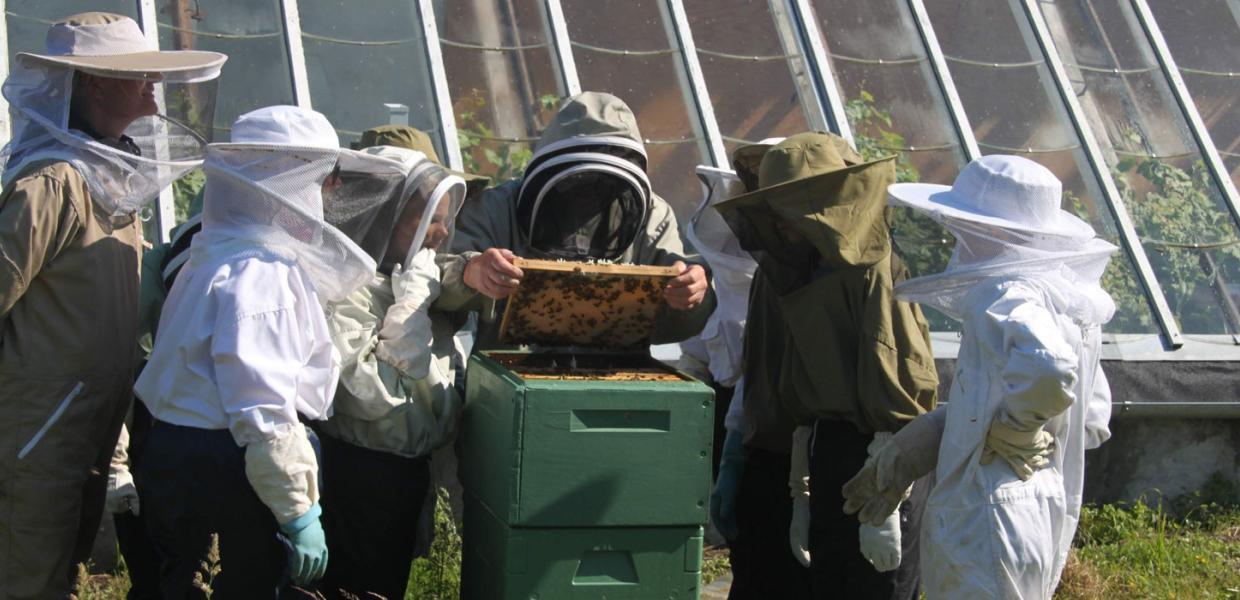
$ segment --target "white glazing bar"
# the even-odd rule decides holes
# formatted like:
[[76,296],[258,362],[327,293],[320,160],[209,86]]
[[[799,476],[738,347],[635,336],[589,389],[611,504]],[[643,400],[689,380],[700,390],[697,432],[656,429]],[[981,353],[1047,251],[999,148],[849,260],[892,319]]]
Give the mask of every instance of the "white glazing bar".
[[[156,229],[159,233],[158,243],[165,243],[170,241],[170,232],[176,226],[175,215],[175,196],[171,186],[161,189],[155,204],[152,218],[156,219]],[[138,13],[143,32],[149,43],[158,47],[159,43],[158,18],[155,0],[139,0]],[[162,86],[156,88],[156,99],[161,113],[166,113],[166,104]],[[156,151],[158,159],[167,159],[169,153],[165,142],[157,146]]]
[[1177,101],[1188,122],[1191,131],[1201,149],[1207,165],[1215,181],[1221,189],[1225,200],[1235,220],[1240,224],[1240,196],[1195,104],[1146,0],[1131,0],[1139,20],[1157,56],[1162,69],[1167,78]]
[[1181,332],[1157,279],[1103,155],[1094,136],[1049,33],[1046,23],[1037,4],[1038,0],[1018,0],[1023,8],[1056,85],[1057,90],[1067,107],[1070,117],[1080,136],[1087,159],[1103,187],[1104,200],[1110,209],[1118,227],[1122,244],[1132,257],[1136,268],[1136,275],[1152,302],[1157,320],[1166,342],[1171,348],[1180,348],[1184,342]]
[[418,0],[420,16],[422,22],[426,56],[429,65],[434,91],[434,99],[445,156],[448,166],[457,170],[463,169],[463,163],[449,86],[446,74],[434,10],[433,0]]
[[[7,79],[9,71],[9,56],[6,5],[6,0],[0,0],[0,81]],[[11,134],[11,128],[7,101],[0,94],[0,144],[7,144]]]
[[545,4],[548,20],[553,37],[555,52],[564,90],[568,96],[576,95],[582,91],[574,59],[566,22],[561,5],[559,0],[545,0]]
[[798,28],[787,0],[768,0],[768,6],[785,54],[798,56],[799,60],[789,60],[789,68],[809,127],[814,130],[823,131],[831,129],[822,100],[813,81],[809,66],[811,61],[806,58],[808,51]]
[[667,0],[687,73],[704,132],[707,139],[713,165],[720,168],[729,168],[730,162],[718,126],[709,92],[702,71],[688,19],[682,0]]
[[926,51],[927,51],[938,84],[943,93],[964,151],[966,160],[971,161],[981,156],[976,139],[959,95],[956,89],[924,4],[923,0],[908,0]]
[[284,20],[286,45],[292,74],[294,98],[296,105],[305,108],[312,108],[311,96],[305,59],[297,0],[280,0]]
[[851,128],[846,117],[843,98],[835,81],[820,29],[814,17],[814,12],[809,0],[790,0],[793,8],[792,13],[797,20],[807,54],[808,62],[813,73],[820,97],[826,111],[825,117],[834,132],[852,142]]

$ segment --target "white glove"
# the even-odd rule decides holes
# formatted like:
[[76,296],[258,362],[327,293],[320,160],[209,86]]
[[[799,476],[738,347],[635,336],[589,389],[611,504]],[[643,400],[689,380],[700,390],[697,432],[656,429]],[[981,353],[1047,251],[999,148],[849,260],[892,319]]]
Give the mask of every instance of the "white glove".
[[813,429],[807,426],[797,427],[793,435],[789,487],[793,503],[789,534],[790,547],[793,555],[799,563],[806,567],[810,567],[811,559],[809,551],[809,543],[810,521],[808,460],[809,443]]
[[861,523],[859,529],[859,544],[862,555],[880,572],[887,572],[897,569],[901,562],[901,541],[900,516],[898,510],[889,515],[885,521],[879,526],[874,526],[868,523]]
[[396,302],[388,309],[384,318],[375,352],[377,358],[416,380],[425,378],[428,374],[431,357],[432,327],[429,312],[430,307],[440,293],[439,268],[435,263],[435,251],[430,249],[423,249],[418,252],[405,270],[395,267],[390,278]]
[[109,514],[119,514],[125,512],[129,512],[136,516],[140,513],[139,497],[130,472],[127,468],[113,469],[109,474],[104,506]]
[[260,499],[271,510],[279,524],[283,525],[307,513],[319,500],[317,481],[318,466],[315,454],[302,424],[296,422],[289,432],[279,437],[265,439],[245,446],[245,470],[248,481]]

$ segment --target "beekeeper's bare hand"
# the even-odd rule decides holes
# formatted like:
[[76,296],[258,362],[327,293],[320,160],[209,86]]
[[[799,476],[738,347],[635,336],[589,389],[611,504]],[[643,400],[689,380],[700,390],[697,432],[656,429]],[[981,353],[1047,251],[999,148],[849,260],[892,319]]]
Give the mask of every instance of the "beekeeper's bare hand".
[[704,301],[708,288],[708,283],[705,269],[701,266],[696,264],[688,265],[681,261],[676,261],[672,266],[679,270],[680,274],[671,280],[664,289],[665,300],[670,307],[677,310],[689,310],[695,308]]
[[523,275],[523,271],[513,264],[514,254],[506,249],[491,248],[470,260],[467,264],[464,273],[464,282],[470,287],[492,299],[502,299],[515,292]]

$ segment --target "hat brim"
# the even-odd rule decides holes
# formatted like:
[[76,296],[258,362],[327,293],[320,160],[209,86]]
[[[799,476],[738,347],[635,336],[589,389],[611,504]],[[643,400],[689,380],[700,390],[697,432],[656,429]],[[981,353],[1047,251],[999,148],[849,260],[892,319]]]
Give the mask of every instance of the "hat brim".
[[946,220],[955,220],[988,225],[1004,229],[1041,235],[1080,239],[1097,237],[1094,228],[1083,220],[1061,209],[1054,223],[1042,226],[1023,223],[979,212],[970,207],[964,198],[952,191],[951,186],[923,183],[897,183],[888,187],[889,203],[894,206],[903,206],[924,213],[942,224]]
[[181,82],[199,82],[217,78],[228,57],[224,54],[208,51],[185,50],[181,51],[158,51],[96,56],[56,56],[31,53],[18,53],[16,57],[42,64],[67,67],[100,76],[128,79],[153,80],[172,77]]
[[477,198],[490,186],[491,180],[489,177],[474,174],[470,174],[450,169],[446,169],[450,174],[455,175],[464,179],[466,186],[466,200],[468,201]]

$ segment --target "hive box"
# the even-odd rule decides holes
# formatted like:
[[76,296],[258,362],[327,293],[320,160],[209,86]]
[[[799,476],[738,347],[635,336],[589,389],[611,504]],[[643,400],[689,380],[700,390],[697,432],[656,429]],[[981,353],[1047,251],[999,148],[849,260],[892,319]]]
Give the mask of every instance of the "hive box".
[[574,380],[520,373],[524,365],[546,365],[571,361],[564,355],[496,351],[473,355],[467,371],[467,404],[461,430],[462,482],[469,491],[495,515],[511,526],[567,527],[701,525],[707,518],[713,426],[713,394],[710,388],[647,357],[628,358],[609,374],[593,374],[591,367],[605,362],[616,365],[617,357],[579,355],[577,371],[586,373]]
[[703,544],[701,527],[520,528],[508,526],[474,499],[467,496],[467,540],[464,550],[462,578],[462,597],[467,599],[540,600],[587,598],[604,598],[611,600],[691,599],[698,598]]

